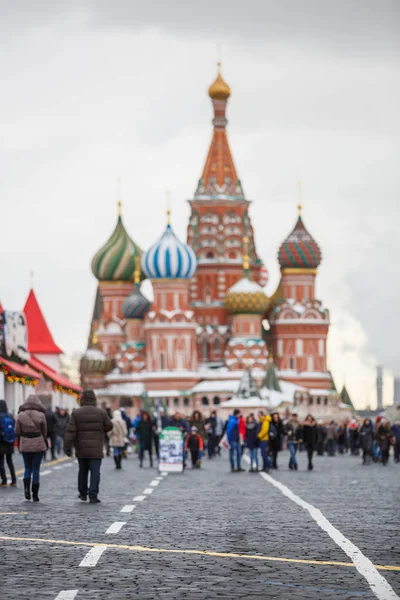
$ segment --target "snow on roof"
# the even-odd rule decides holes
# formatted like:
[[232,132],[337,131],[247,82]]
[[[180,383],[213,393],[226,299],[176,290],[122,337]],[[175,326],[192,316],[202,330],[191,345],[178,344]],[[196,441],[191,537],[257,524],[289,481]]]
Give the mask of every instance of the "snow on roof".
[[130,397],[135,396],[140,396],[144,393],[145,389],[143,383],[136,383],[127,383],[113,384],[108,387],[103,389],[99,389],[95,390],[96,395],[101,396],[126,396]]
[[299,371],[292,369],[286,369],[282,370],[279,370],[277,373],[279,377],[299,378],[310,379],[320,378],[325,379],[331,379],[331,375],[327,372],[309,371]]
[[256,397],[252,397],[247,399],[234,397],[234,398],[220,404],[219,407],[222,408],[232,408],[230,409],[239,408],[245,409],[258,408],[263,408],[268,409],[272,407],[269,402]]
[[186,396],[190,395],[191,391],[192,390],[151,390],[147,392],[147,396],[150,398],[175,397],[179,397]]
[[194,393],[217,392],[223,392],[236,393],[239,386],[240,380],[236,378],[237,379],[231,380],[204,380],[194,386],[191,391]]
[[228,291],[228,293],[257,293],[263,290],[261,286],[253,281],[252,281],[245,277],[244,277],[231,287]]
[[309,393],[312,395],[333,395],[337,396],[339,395],[335,390],[329,389],[323,389],[309,388]]

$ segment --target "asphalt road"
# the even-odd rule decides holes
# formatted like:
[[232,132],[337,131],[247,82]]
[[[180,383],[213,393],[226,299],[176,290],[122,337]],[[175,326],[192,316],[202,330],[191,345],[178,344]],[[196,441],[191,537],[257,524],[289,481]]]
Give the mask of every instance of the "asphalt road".
[[[359,457],[316,458],[314,472],[305,471],[305,456],[300,455],[300,470],[294,473],[287,468],[287,452],[279,456],[280,469],[270,478],[251,473],[230,473],[227,456],[212,461],[204,460],[202,469],[162,477],[156,469],[139,468],[137,459],[132,456],[123,463],[123,471],[115,471],[112,459],[103,460],[100,505],[91,505],[78,502],[76,489],[77,465],[72,459],[43,465],[39,504],[24,501],[21,480],[17,489],[0,489],[0,597],[12,600],[38,599],[77,600],[266,598],[293,599],[368,599],[392,600],[400,596],[399,516],[400,465],[362,467]],[[20,457],[16,457],[17,467],[22,468]]]

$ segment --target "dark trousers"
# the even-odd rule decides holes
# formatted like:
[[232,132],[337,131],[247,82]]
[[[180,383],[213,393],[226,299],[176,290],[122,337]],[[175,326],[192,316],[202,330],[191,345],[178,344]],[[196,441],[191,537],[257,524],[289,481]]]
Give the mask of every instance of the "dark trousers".
[[[140,447],[139,454],[140,463],[141,467],[143,465],[143,461],[145,450],[141,448]],[[150,461],[150,465],[151,467],[153,466],[153,462],[152,451],[151,449],[147,449],[147,450],[149,454]]]
[[307,445],[306,447],[308,459],[308,464],[309,468],[312,468],[312,461],[314,450],[314,446]]
[[[102,459],[85,459],[79,458],[78,486],[79,494],[82,496],[87,496],[88,492],[90,498],[96,498],[99,492],[100,476],[100,471]],[[90,484],[88,487],[88,477],[90,471]]]
[[22,452],[25,469],[24,474],[24,479],[30,479],[32,475],[32,483],[37,485],[40,481],[40,467],[44,452]]
[[16,483],[16,476],[13,461],[12,454],[0,454],[0,474],[1,482],[3,483],[7,483],[7,477],[6,475],[4,459],[6,459],[7,464],[9,468],[11,477],[12,479],[12,483]]
[[372,460],[372,449],[370,450],[365,450],[364,448],[363,453],[363,464],[370,464]]
[[388,449],[382,450],[382,464],[385,465],[388,463],[389,459],[389,447]]
[[277,469],[278,467],[277,465],[278,449],[274,448],[271,449],[272,461],[272,467],[273,469]]
[[395,462],[399,462],[400,458],[400,442],[396,442],[394,448],[394,456]]
[[263,469],[264,471],[270,468],[271,466],[270,461],[268,455],[268,451],[269,441],[267,440],[265,441],[261,441],[260,444],[260,448],[263,464]]
[[199,450],[197,449],[190,449],[190,453],[191,457],[192,466],[196,466],[196,465],[199,460]]
[[327,443],[327,447],[328,455],[330,456],[334,456],[335,454],[336,444],[334,439],[328,439]]
[[159,456],[159,436],[158,434],[154,434],[153,439],[154,440],[155,452],[158,459]]
[[207,442],[207,446],[208,458],[210,458],[211,459],[215,454],[216,441],[216,437],[213,435],[209,435],[208,438]]
[[56,432],[48,432],[47,438],[49,441],[50,448],[52,460],[56,460],[56,456],[57,438]]

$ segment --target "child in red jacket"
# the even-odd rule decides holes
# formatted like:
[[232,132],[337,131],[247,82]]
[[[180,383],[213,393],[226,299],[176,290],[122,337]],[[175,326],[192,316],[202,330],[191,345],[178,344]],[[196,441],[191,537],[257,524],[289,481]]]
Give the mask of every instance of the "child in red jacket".
[[191,429],[191,433],[187,435],[185,442],[185,450],[190,452],[192,464],[192,468],[200,468],[201,464],[201,460],[203,448],[203,441],[201,437],[198,433],[197,427],[193,426]]

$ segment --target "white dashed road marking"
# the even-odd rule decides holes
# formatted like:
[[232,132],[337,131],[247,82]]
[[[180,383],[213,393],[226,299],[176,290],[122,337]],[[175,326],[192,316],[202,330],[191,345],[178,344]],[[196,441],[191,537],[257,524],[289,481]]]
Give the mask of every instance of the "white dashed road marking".
[[106,534],[111,534],[118,533],[121,529],[126,523],[127,522],[115,522],[106,530]]
[[155,487],[159,485],[160,481],[154,480],[150,483],[150,486]]
[[107,546],[97,546],[95,547],[94,547],[89,551],[81,562],[79,566],[82,567],[93,567],[95,566],[105,550],[107,549]]
[[168,474],[168,472],[161,472],[161,476],[164,477],[166,477]]
[[54,600],[74,600],[79,590],[62,590],[57,596]]
[[145,500],[146,496],[143,495],[139,495],[133,498],[134,503],[135,502],[140,502],[144,500]]
[[148,495],[152,494],[154,490],[155,489],[150,488],[146,488],[143,492],[143,494]]
[[307,511],[316,522],[346,554],[352,561],[359,572],[367,581],[372,591],[379,600],[399,600],[399,596],[395,592],[388,582],[378,571],[369,559],[362,553],[360,549],[342,534],[339,530],[334,527],[321,511],[292,492],[289,488],[266,473],[260,473],[262,478],[282,492],[282,494]]
[[126,505],[121,509],[120,513],[121,512],[127,513],[132,512],[135,507],[135,505]]

